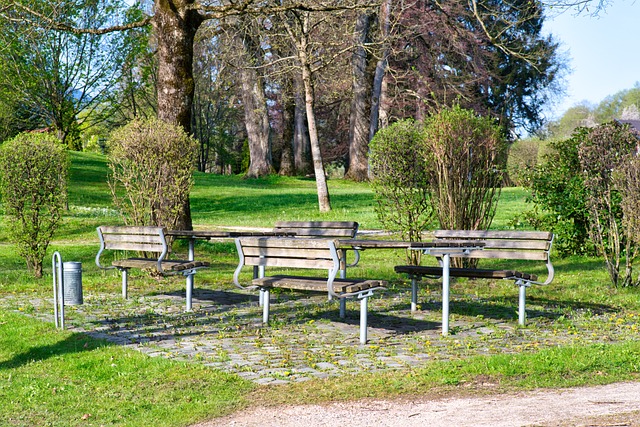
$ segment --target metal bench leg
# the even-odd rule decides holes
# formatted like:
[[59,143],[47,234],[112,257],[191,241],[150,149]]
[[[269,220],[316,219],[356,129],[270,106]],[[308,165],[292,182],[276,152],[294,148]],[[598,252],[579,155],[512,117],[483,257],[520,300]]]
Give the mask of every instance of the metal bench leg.
[[340,318],[345,318],[346,316],[346,298],[340,298]]
[[448,335],[449,331],[449,309],[450,287],[450,254],[444,254],[442,261],[442,269],[443,273],[442,278],[443,283],[442,302],[442,335],[444,336]]
[[121,270],[122,276],[122,295],[123,299],[127,299],[128,297],[127,293],[128,275],[128,271],[127,269],[123,269]]
[[191,311],[192,309],[192,297],[194,285],[194,274],[196,273],[192,273],[187,275],[186,280],[186,311]]
[[[263,266],[254,266],[253,269],[253,277],[254,279],[258,278],[262,278],[265,277],[265,267]],[[259,306],[263,306],[264,304],[264,292],[261,288],[259,294]]]
[[413,275],[411,282],[411,311],[415,311],[417,310],[418,290],[417,278]]
[[367,328],[368,306],[368,297],[364,297],[361,299],[360,318],[360,344],[366,344],[367,340]]
[[516,282],[519,286],[519,324],[523,326],[525,325],[526,315],[525,307],[526,291],[527,286],[526,284],[521,282]]
[[263,289],[265,290],[261,290],[261,295],[263,295],[263,324],[268,324],[270,299],[269,295],[270,293],[268,289]]

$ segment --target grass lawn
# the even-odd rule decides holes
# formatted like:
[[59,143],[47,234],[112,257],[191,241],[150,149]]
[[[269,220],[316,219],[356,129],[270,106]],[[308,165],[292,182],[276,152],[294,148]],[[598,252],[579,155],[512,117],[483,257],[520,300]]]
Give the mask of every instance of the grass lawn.
[[[275,312],[273,324],[262,330],[250,321],[260,311],[254,308],[229,309],[222,314],[201,311],[192,316],[181,315],[182,303],[178,306],[161,298],[182,288],[182,280],[162,282],[139,274],[132,283],[130,293],[136,297],[126,303],[119,299],[119,277],[99,271],[93,262],[98,245],[95,226],[122,223],[112,205],[106,181],[107,169],[102,155],[72,152],[69,210],[45,260],[45,277],[37,281],[25,271],[24,263],[7,240],[8,219],[0,215],[0,425],[7,426],[185,426],[200,420],[216,417],[250,404],[297,403],[428,394],[484,392],[603,383],[638,378],[640,371],[640,342],[636,340],[640,321],[640,290],[610,287],[601,259],[553,257],[557,277],[550,286],[530,289],[527,300],[530,319],[524,328],[517,327],[517,288],[510,283],[462,280],[453,284],[453,323],[459,325],[447,339],[430,330],[395,333],[380,338],[374,334],[371,345],[326,344],[319,333],[335,323],[322,307],[288,305],[292,311]],[[118,327],[146,322],[140,334],[154,334],[160,325],[175,332],[215,317],[218,327],[214,341],[243,340],[262,351],[276,347],[284,355],[295,341],[309,349],[308,358],[321,365],[337,351],[345,364],[364,360],[381,360],[398,352],[411,355],[428,354],[430,359],[413,368],[360,370],[357,374],[264,387],[209,364],[153,356],[79,332],[54,330],[50,311],[51,287],[50,253],[60,250],[64,261],[81,261],[83,265],[83,286],[88,307],[113,310],[112,323],[70,309],[71,324],[88,331],[104,322],[116,334]],[[276,177],[255,180],[198,174],[191,198],[194,227],[200,229],[229,226],[271,227],[276,220],[357,220],[365,230],[379,228],[370,186],[337,180],[329,180],[333,211],[320,215],[312,180]],[[353,274],[389,280],[390,290],[373,301],[370,324],[405,321],[410,325],[428,323],[439,317],[439,287],[428,283],[422,290],[424,319],[408,316],[406,304],[393,297],[407,291],[407,279],[393,274],[393,265],[403,262],[402,252],[368,251]],[[212,262],[214,268],[197,273],[195,287],[229,294],[234,289],[230,279],[238,259],[232,242],[198,242],[196,253]],[[504,189],[493,228],[508,228],[514,215],[528,208],[522,189]],[[163,317],[150,309],[149,301],[161,301],[176,313]],[[231,356],[218,350],[215,362],[224,361]],[[135,319],[122,314],[126,308],[137,314]],[[301,298],[278,297],[293,304]],[[287,359],[273,362],[287,367]],[[186,251],[186,245],[178,244],[177,251]]]

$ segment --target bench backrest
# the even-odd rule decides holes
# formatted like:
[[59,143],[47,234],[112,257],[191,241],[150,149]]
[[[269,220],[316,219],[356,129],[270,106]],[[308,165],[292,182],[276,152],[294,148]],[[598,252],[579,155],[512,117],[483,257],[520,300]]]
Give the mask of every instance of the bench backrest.
[[97,229],[101,244],[101,249],[118,250],[123,250],[145,252],[162,253],[167,251],[167,245],[164,233],[164,229],[160,227],[134,226],[100,226]]
[[276,232],[295,233],[296,237],[346,238],[354,238],[358,230],[358,223],[351,221],[277,221],[272,231]]
[[160,227],[128,226],[101,226],[97,228],[101,246],[95,258],[96,265],[101,268],[115,268],[102,266],[100,262],[100,257],[105,250],[128,251],[136,251],[142,253],[157,253],[157,268],[159,272],[163,273],[162,262],[167,255],[169,248],[164,233],[164,229]]
[[271,267],[304,268],[315,269],[336,270],[340,267],[334,240],[322,239],[308,239],[269,237],[241,237],[236,239],[236,244],[240,260],[240,265]]
[[508,259],[537,260],[548,261],[553,238],[553,234],[549,232],[527,231],[492,231],[448,230],[435,230],[434,237],[439,240],[481,240],[485,243],[483,249],[469,251],[467,254],[457,256],[471,258],[495,258]]
[[434,237],[438,240],[481,240],[485,243],[483,249],[472,250],[465,254],[455,256],[465,258],[504,259],[521,260],[542,261],[546,263],[548,274],[545,284],[551,283],[554,276],[554,269],[549,256],[554,236],[553,233],[537,231],[506,231],[490,230],[486,231],[478,230],[435,230]]

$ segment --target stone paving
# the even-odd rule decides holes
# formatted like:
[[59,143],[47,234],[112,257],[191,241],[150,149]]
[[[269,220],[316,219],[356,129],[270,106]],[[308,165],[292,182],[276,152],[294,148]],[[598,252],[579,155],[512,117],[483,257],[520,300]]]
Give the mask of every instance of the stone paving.
[[[238,375],[261,384],[276,384],[364,372],[404,369],[425,365],[428,361],[458,359],[483,354],[530,351],[546,346],[625,340],[637,335],[639,320],[637,316],[602,307],[595,311],[592,307],[547,307],[531,302],[527,307],[530,318],[526,328],[517,327],[517,307],[503,307],[490,300],[481,300],[474,296],[452,294],[452,335],[441,337],[439,293],[425,291],[420,295],[425,302],[419,312],[411,313],[409,307],[409,289],[394,289],[370,299],[369,308],[369,342],[365,345],[359,344],[359,304],[356,300],[347,304],[347,319],[338,318],[338,303],[326,301],[326,296],[284,292],[272,294],[271,324],[261,325],[261,312],[256,295],[233,289],[195,289],[192,312],[184,312],[184,293],[173,288],[153,295],[137,296],[132,293],[129,300],[123,300],[116,295],[85,293],[83,305],[66,306],[66,322],[69,329],[143,352],[151,356],[198,363]],[[2,298],[0,305],[53,322],[52,300],[12,296]],[[482,314],[464,315],[473,307],[486,307]],[[586,328],[596,333],[578,333]]]

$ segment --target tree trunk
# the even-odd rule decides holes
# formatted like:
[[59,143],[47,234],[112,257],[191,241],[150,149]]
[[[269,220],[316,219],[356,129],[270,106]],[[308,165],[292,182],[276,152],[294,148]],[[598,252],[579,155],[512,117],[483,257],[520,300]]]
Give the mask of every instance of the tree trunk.
[[[186,5],[193,3],[193,0],[155,0],[155,15],[153,21],[157,43],[158,67],[157,95],[158,109],[158,118],[170,123],[182,126],[187,133],[191,133],[191,122],[192,106],[195,88],[193,73],[194,38],[197,31],[202,22],[202,18],[196,10],[187,10]],[[183,211],[177,227],[187,230],[192,230],[192,225],[189,198],[187,197],[183,204]]]
[[390,14],[391,0],[386,0],[381,4],[379,16],[381,38],[383,41],[381,54],[375,70],[372,91],[371,112],[369,136],[369,141],[373,138],[381,123],[386,123],[388,120],[387,115],[384,109],[384,101],[386,89],[386,85],[384,81],[385,73],[387,67],[389,51],[388,40],[390,29]]
[[155,15],[153,20],[158,49],[158,78],[157,87],[158,109],[158,118],[173,124],[181,125],[187,133],[191,133],[191,123],[192,105],[195,88],[193,73],[194,40],[196,32],[202,22],[201,16],[195,11],[186,9],[186,5],[194,2],[191,0],[155,0]]
[[355,181],[366,181],[368,177],[368,149],[371,112],[371,90],[373,78],[373,72],[371,64],[371,59],[364,47],[368,40],[373,14],[368,11],[364,11],[358,16],[355,29],[355,38],[358,46],[355,50],[352,57],[353,91],[350,115],[349,144],[349,159],[347,172],[345,177]]
[[287,90],[283,94],[282,98],[283,110],[283,126],[282,139],[283,143],[279,174],[283,176],[293,176],[295,173],[295,168],[293,154],[294,133],[295,121],[295,103],[292,95],[291,84],[286,85]]
[[298,56],[301,64],[302,72],[302,80],[304,85],[305,101],[305,106],[313,164],[318,196],[319,208],[320,212],[329,212],[331,208],[329,194],[318,136],[314,111],[314,93],[311,68],[307,55],[307,43],[306,39],[307,35],[303,33],[302,38],[298,51]]
[[[251,35],[244,30],[240,30],[242,35],[238,37],[238,43],[243,53],[245,67],[240,67],[240,73],[242,97],[245,116],[245,124],[249,146],[250,164],[246,176],[255,178],[268,175],[274,172],[270,136],[270,126],[264,89],[264,83],[255,66],[260,65],[259,52],[260,48],[258,41],[254,41]],[[239,21],[243,23],[244,19]]]
[[294,120],[294,137],[293,144],[295,169],[298,174],[305,175],[309,174],[312,170],[310,162],[310,147],[309,134],[307,125],[306,108],[304,94],[304,84],[299,74],[296,74],[293,79],[294,85],[294,99],[295,103]]

